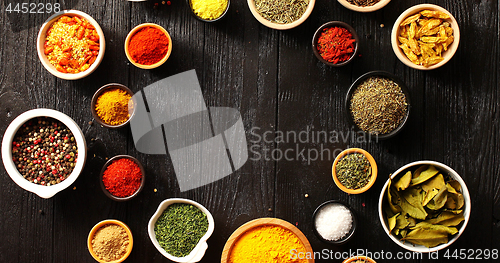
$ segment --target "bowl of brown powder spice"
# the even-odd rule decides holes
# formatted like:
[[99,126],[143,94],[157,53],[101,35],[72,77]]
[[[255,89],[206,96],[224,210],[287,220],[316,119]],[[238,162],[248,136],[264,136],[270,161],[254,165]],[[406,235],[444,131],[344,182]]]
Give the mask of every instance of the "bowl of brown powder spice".
[[133,239],[132,234],[128,226],[119,220],[110,219],[108,220],[104,220],[96,224],[92,229],[88,237],[88,249],[93,258],[100,263],[107,263],[111,262],[116,263],[122,262],[130,255],[133,245]]

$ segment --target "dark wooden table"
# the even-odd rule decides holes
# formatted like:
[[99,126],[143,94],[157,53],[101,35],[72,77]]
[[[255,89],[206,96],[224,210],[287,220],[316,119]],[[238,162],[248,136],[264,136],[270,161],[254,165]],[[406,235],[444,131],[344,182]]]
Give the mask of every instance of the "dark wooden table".
[[[21,2],[5,0],[0,3],[0,131],[2,135],[10,122],[22,112],[36,108],[53,108],[74,118],[84,132],[88,147],[88,158],[84,171],[73,185],[50,199],[43,199],[18,187],[1,167],[0,175],[0,262],[94,262],[86,247],[87,235],[94,224],[104,219],[114,218],[129,224],[134,236],[134,248],[126,262],[169,262],[153,246],[147,234],[147,223],[161,201],[173,197],[189,198],[206,206],[214,215],[216,227],[203,262],[219,262],[224,244],[233,231],[247,221],[262,217],[277,217],[296,225],[307,236],[315,251],[350,252],[359,249],[375,252],[406,252],[387,237],[378,219],[377,204],[381,189],[390,173],[407,163],[419,160],[435,160],[453,167],[466,182],[472,198],[472,215],[466,231],[449,249],[450,254],[461,249],[481,250],[499,248],[500,240],[500,123],[499,65],[500,61],[499,5],[497,0],[435,0],[427,1],[446,7],[458,21],[462,37],[455,57],[441,68],[430,71],[417,71],[406,66],[397,59],[390,45],[390,32],[397,17],[409,7],[426,1],[393,1],[381,10],[371,13],[359,13],[348,10],[334,0],[318,0],[310,18],[296,29],[279,31],[263,27],[251,14],[245,0],[233,0],[228,14],[221,22],[211,24],[200,22],[191,16],[185,1],[171,0],[172,5],[153,10],[151,3],[132,3],[121,0],[58,1],[66,8],[73,8],[88,13],[100,23],[106,37],[106,52],[102,65],[89,77],[76,81],[65,81],[52,76],[39,62],[35,46],[39,27],[51,14],[10,14],[5,11],[8,3]],[[345,119],[344,98],[351,83],[362,74],[374,70],[388,71],[403,79],[411,93],[412,113],[405,129],[396,138],[378,142],[341,141],[322,145],[331,151],[360,146],[373,154],[379,166],[379,178],[368,192],[358,195],[346,195],[335,186],[331,177],[332,156],[309,162],[298,157],[291,160],[250,160],[236,173],[209,185],[185,193],[179,190],[171,161],[168,156],[142,154],[136,151],[129,128],[110,130],[91,122],[90,100],[96,90],[107,83],[116,82],[124,84],[135,92],[156,81],[192,69],[196,69],[207,106],[234,107],[241,112],[249,145],[283,150],[291,148],[321,149],[319,143],[252,143],[251,129],[262,135],[266,131],[334,131],[346,133],[353,130]],[[173,40],[173,53],[165,65],[153,70],[141,70],[131,65],[124,54],[123,43],[130,29],[143,22],[159,23],[169,31]],[[350,65],[340,68],[325,67],[312,53],[311,40],[314,32],[321,24],[332,20],[346,21],[356,29],[361,39],[360,56]],[[137,157],[147,169],[147,183],[142,193],[132,201],[120,203],[108,199],[99,188],[98,174],[106,159],[119,154],[129,154]],[[352,206],[358,214],[359,225],[355,237],[343,247],[323,244],[313,235],[311,216],[317,205],[332,199],[342,200]],[[425,254],[423,258],[403,262],[430,262]],[[249,158],[257,159],[255,154],[249,151]],[[338,259],[316,262],[342,262]],[[446,250],[438,254],[443,261]]]

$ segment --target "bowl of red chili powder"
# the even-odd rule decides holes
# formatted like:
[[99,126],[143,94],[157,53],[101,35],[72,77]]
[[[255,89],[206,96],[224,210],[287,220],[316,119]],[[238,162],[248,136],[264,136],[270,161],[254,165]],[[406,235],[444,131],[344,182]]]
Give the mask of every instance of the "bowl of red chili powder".
[[152,23],[145,23],[137,26],[130,31],[125,41],[125,52],[128,59],[133,65],[143,69],[152,69],[161,66],[170,56],[172,48],[172,42],[169,34],[162,26]]
[[144,168],[136,158],[128,155],[117,155],[106,162],[101,171],[100,176],[100,184],[103,191],[110,199],[117,201],[126,201],[131,199],[138,195],[144,186],[145,180],[145,172]]
[[318,59],[325,64],[330,66],[337,67],[343,66],[351,62],[358,53],[359,39],[358,35],[352,27],[346,23],[339,21],[332,21],[324,24],[318,28],[313,37],[312,44],[313,52]]

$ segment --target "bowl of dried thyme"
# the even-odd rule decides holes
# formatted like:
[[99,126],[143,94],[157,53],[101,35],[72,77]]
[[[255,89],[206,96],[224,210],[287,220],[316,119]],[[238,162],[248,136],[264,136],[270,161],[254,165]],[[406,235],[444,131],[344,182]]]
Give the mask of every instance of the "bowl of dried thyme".
[[407,122],[410,112],[410,97],[409,92],[404,82],[394,75],[388,72],[382,71],[371,71],[361,76],[351,85],[346,96],[345,106],[348,120],[351,125],[356,129],[367,134],[371,140],[372,137],[378,140],[388,139],[397,135],[403,128]]
[[179,198],[171,198],[163,201],[149,221],[148,228],[148,233],[151,240],[156,249],[164,256],[170,260],[176,262],[197,262],[202,259],[208,247],[207,241],[214,231],[215,225],[213,217],[209,211],[202,205],[192,200]]
[[391,0],[338,0],[338,2],[348,9],[359,12],[372,12],[380,9],[387,5]]
[[305,21],[310,16],[315,4],[315,0],[297,0],[293,1],[287,0],[278,0],[274,1],[268,0],[247,0],[249,8],[254,17],[262,24],[270,28],[280,30],[285,30],[297,27]]
[[332,166],[332,176],[335,183],[341,190],[349,194],[359,194],[366,191],[373,186],[377,177],[378,171],[376,162],[370,153],[360,148],[350,148],[341,152],[336,158]]

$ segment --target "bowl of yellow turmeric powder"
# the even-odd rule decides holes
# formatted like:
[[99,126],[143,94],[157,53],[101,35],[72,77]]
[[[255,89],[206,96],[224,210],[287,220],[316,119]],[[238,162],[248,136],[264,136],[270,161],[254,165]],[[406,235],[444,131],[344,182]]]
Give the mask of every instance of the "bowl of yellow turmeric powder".
[[101,125],[108,128],[119,128],[128,124],[135,111],[134,103],[132,99],[134,93],[128,88],[122,84],[112,83],[104,86],[95,92],[91,102],[91,109],[94,120],[98,122]]
[[191,12],[195,18],[201,21],[206,22],[213,22],[221,20],[225,16],[229,9],[230,4],[230,0],[186,0],[188,5],[190,8]]
[[235,230],[226,243],[222,252],[221,263],[261,262],[283,262],[306,263],[314,263],[314,253],[310,244],[306,237],[297,227],[286,221],[276,218],[259,218],[246,223]]

